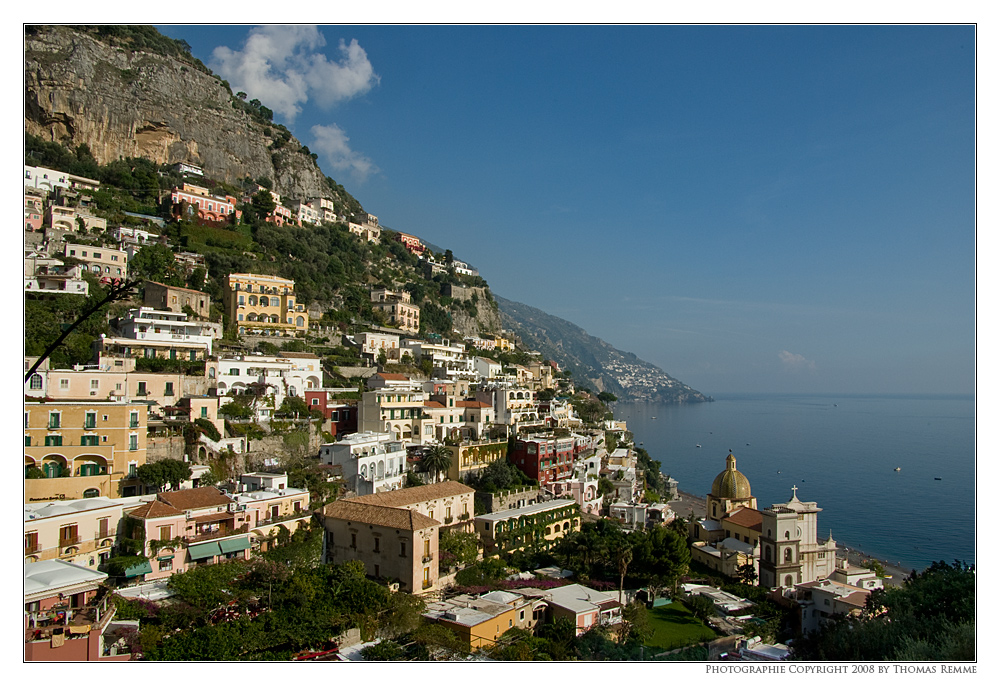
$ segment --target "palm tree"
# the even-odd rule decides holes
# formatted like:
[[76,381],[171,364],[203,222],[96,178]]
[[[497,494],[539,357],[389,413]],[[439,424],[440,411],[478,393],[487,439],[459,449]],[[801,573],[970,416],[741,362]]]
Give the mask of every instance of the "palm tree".
[[622,604],[624,580],[628,567],[632,560],[633,556],[632,548],[626,544],[617,551],[616,555],[618,566],[618,570],[620,574],[619,603]]
[[440,473],[448,470],[451,465],[451,451],[446,447],[442,445],[435,445],[427,449],[421,459],[421,464],[425,470],[433,474],[436,483]]

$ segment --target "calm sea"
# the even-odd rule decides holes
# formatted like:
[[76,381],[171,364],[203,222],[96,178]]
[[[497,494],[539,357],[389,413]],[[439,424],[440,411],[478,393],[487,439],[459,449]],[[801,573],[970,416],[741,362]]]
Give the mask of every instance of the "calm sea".
[[973,396],[843,396],[730,394],[715,397],[716,402],[685,405],[642,403],[616,403],[615,418],[625,419],[635,441],[662,463],[662,471],[679,481],[680,490],[700,495],[709,492],[713,478],[725,468],[725,458],[731,449],[737,459],[737,468],[748,477],[760,509],[791,498],[793,484],[801,501],[816,501],[821,509],[818,526],[823,537],[831,530],[836,541],[877,557],[920,570],[935,560],[975,562],[975,401]]

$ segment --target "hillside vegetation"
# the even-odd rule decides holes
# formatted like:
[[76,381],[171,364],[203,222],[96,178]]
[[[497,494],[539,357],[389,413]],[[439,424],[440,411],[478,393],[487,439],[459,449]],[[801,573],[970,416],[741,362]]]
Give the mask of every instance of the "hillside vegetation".
[[[150,224],[127,213],[170,217],[163,193],[184,181],[172,168],[180,162],[204,168],[206,178],[198,184],[240,199],[254,195],[259,184],[280,194],[284,203],[327,197],[347,222],[363,223],[367,214],[359,201],[319,168],[316,154],[300,143],[263,103],[238,93],[191,54],[189,45],[162,35],[152,27],[112,25],[34,26],[25,27],[25,165],[49,167],[100,180],[103,187],[93,194],[93,209],[112,226]],[[223,281],[230,272],[254,272],[294,279],[299,302],[320,307],[319,324],[337,325],[341,330],[383,324],[380,312],[372,310],[367,293],[372,286],[408,291],[421,310],[421,333],[453,338],[512,329],[530,347],[560,364],[582,382],[626,400],[701,401],[707,398],[655,367],[588,334],[576,326],[525,305],[505,301],[503,322],[494,296],[484,279],[455,273],[433,274],[385,229],[380,243],[367,243],[349,232],[343,223],[313,227],[277,226],[261,221],[261,207],[249,202],[242,204],[243,223],[227,226],[211,226],[190,221],[170,221],[164,230],[165,246],[145,248],[136,276],[203,289],[221,303]],[[170,251],[194,251],[205,256],[207,273],[180,273],[167,258]],[[31,317],[56,316],[52,304],[32,304]],[[75,236],[77,241],[113,245],[109,234]],[[63,362],[84,361],[82,338]],[[449,262],[450,251],[432,249],[437,262]],[[107,329],[101,323],[88,336]]]

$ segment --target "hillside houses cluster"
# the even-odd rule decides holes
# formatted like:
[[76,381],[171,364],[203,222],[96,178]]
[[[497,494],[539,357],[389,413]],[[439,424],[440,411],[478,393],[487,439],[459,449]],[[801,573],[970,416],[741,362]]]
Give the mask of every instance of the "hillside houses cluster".
[[[311,352],[252,352],[230,344],[212,310],[223,309],[238,336],[281,343],[303,338],[317,326],[289,278],[236,272],[226,278],[221,303],[202,291],[146,280],[141,285],[142,300],[109,322],[111,333],[95,341],[91,363],[63,369],[48,359],[24,358],[24,468],[25,656],[32,660],[127,660],[119,637],[135,623],[117,620],[107,585],[158,582],[196,567],[252,557],[273,545],[279,531],[322,526],[325,562],[361,561],[369,577],[392,582],[394,590],[439,597],[458,570],[440,558],[441,532],[474,532],[485,555],[506,555],[531,545],[547,547],[618,504],[642,508],[643,476],[628,445],[606,452],[605,431],[622,432],[625,426],[585,425],[558,383],[558,366],[535,357],[528,364],[503,365],[483,353],[515,351],[515,339],[508,331],[456,339],[420,335],[420,311],[406,290],[371,289],[371,306],[385,314],[386,326],[338,336],[334,343],[353,349],[366,366],[355,370],[364,383],[347,389],[333,385],[323,359]],[[25,291],[40,299],[89,294],[85,271],[102,279],[129,279],[129,264],[139,250],[162,240],[153,226],[109,228],[86,209],[99,182],[51,170],[25,166]],[[571,617],[581,633],[596,623],[620,622],[620,605],[612,595],[577,585],[566,590],[532,588],[429,608],[425,618],[468,630],[470,648],[491,644],[510,626],[530,627],[559,616]],[[223,455],[253,455],[247,426],[307,420],[279,414],[289,398],[318,413],[326,438],[314,455],[329,480],[342,484],[341,498],[326,504],[312,502],[309,491],[292,486],[273,460],[254,463],[219,486],[206,483],[209,462]],[[201,170],[187,166],[188,181],[169,193],[174,215],[222,223],[239,216],[237,198],[216,195],[197,183]],[[191,467],[191,478],[164,492],[140,480],[140,468],[164,458],[162,445],[189,425],[200,427],[179,456]],[[478,493],[467,483],[497,460],[508,460],[537,485],[500,493]],[[274,193],[274,223],[340,221],[330,200],[320,198],[286,207]],[[437,269],[477,275],[465,262],[439,264],[416,236],[395,234],[407,249]],[[142,542],[136,564],[120,571],[107,569],[125,540]],[[423,469],[422,457],[431,447],[448,451],[449,466],[437,473]],[[174,257],[180,274],[205,266],[201,254],[178,252]],[[366,240],[381,240],[377,216],[348,228]],[[247,404],[251,416],[238,419],[227,406],[237,399]],[[386,364],[429,370],[430,374],[384,372]],[[670,521],[632,514],[634,528]],[[602,477],[615,485],[610,494],[599,493]],[[88,244],[98,232],[104,245]]]

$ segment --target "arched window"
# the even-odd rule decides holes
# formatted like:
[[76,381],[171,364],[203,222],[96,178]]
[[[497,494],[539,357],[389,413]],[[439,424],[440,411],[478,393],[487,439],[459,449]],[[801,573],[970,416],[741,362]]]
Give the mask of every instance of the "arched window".
[[29,388],[33,390],[40,390],[42,387],[42,377],[38,373],[34,373],[30,378],[29,383]]
[[258,304],[258,300],[257,296],[253,295],[251,295],[248,300],[248,304],[251,306],[255,306]]
[[792,557],[793,557],[792,549],[787,547],[784,551],[784,561],[787,562],[791,562],[793,561]]
[[83,498],[88,498],[99,497],[100,493],[99,489],[93,488],[89,488],[91,489],[86,489],[83,493]]
[[300,316],[296,318],[295,326],[300,327],[304,326],[304,318]]
[[790,538],[790,533],[789,531],[785,531],[784,536],[786,540],[789,540]]
[[247,321],[253,322],[257,320],[257,315],[254,313],[249,313],[246,318],[246,322]]
[[793,582],[792,579],[791,575],[786,575],[785,580],[785,586],[787,587],[791,587]]

